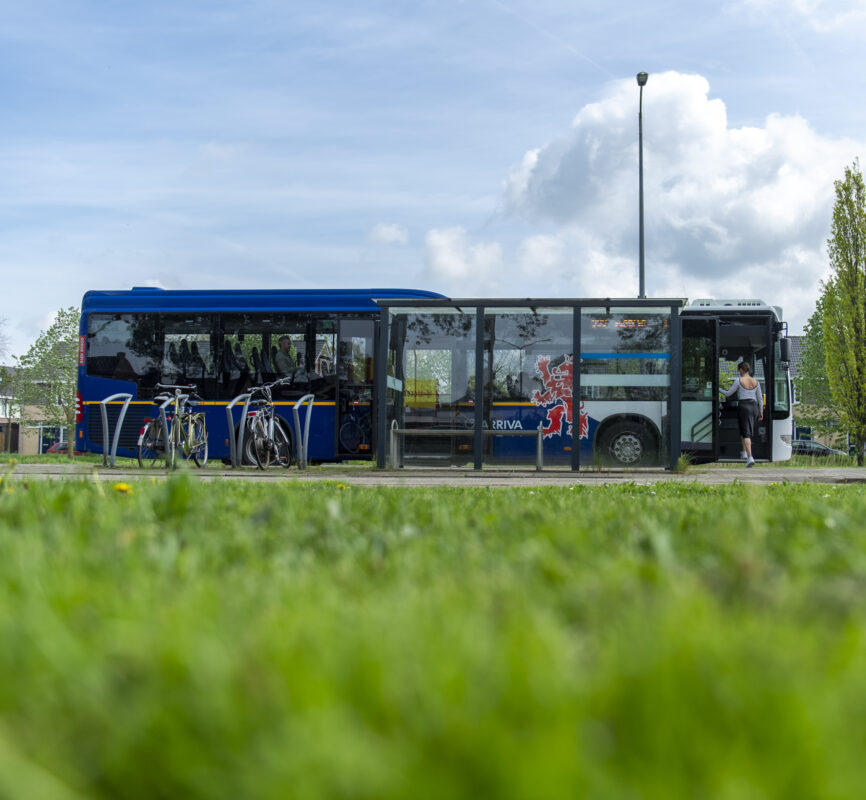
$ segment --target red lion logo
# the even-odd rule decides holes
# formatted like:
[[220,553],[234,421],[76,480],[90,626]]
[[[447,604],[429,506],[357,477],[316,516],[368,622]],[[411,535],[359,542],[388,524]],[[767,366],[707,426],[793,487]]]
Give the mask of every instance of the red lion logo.
[[[540,374],[544,388],[543,392],[535,390],[531,398],[536,405],[546,409],[547,422],[542,431],[545,439],[558,435],[573,435],[573,401],[572,390],[573,358],[566,355],[560,364],[550,368],[550,356],[538,356],[536,363],[536,370]],[[580,402],[580,439],[588,439],[588,416],[584,410],[584,403]]]

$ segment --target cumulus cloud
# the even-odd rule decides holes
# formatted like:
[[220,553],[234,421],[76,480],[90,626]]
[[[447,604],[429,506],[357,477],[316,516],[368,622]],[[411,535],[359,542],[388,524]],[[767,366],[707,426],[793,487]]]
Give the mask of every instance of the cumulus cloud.
[[425,262],[428,275],[453,296],[465,296],[481,287],[488,286],[503,269],[503,253],[502,246],[496,242],[471,243],[467,230],[461,227],[429,230],[425,242]]
[[406,228],[395,223],[386,223],[380,222],[371,229],[368,235],[368,240],[375,244],[387,245],[398,244],[407,244],[409,239],[408,231]]
[[[796,306],[813,301],[818,281],[826,269],[825,245],[833,201],[833,181],[863,148],[863,143],[821,137],[802,117],[771,114],[762,126],[730,128],[724,102],[709,97],[709,82],[702,76],[669,72],[651,75],[644,97],[644,154],[647,290],[657,296],[697,296],[696,287],[708,296],[765,296],[777,303],[781,294]],[[634,293],[637,252],[637,152],[636,87],[632,79],[612,83],[604,98],[581,109],[566,136],[528,152],[505,180],[506,204],[512,213],[554,228],[554,233],[541,240],[526,240],[517,257],[523,270],[531,269],[529,255],[550,263],[586,291],[586,283],[616,289],[613,293],[623,297]],[[578,263],[564,263],[561,253],[579,247]]]

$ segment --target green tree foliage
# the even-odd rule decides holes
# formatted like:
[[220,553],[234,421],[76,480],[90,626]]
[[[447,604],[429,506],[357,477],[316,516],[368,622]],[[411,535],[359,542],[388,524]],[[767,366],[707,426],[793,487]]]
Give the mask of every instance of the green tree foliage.
[[806,324],[801,356],[795,387],[799,402],[798,423],[812,427],[819,435],[839,435],[839,416],[836,412],[830,389],[825,354],[823,321],[825,304],[823,292],[817,303],[816,308]]
[[823,330],[827,371],[833,403],[844,428],[850,431],[856,445],[858,466],[863,466],[863,448],[866,443],[866,189],[858,160],[846,168],[843,179],[835,182],[836,197],[828,249],[832,273],[824,288]]
[[[77,387],[77,353],[80,312],[75,306],[58,310],[54,320],[47,330],[42,332],[24,356],[16,359],[16,370],[12,380],[15,404],[20,412],[23,424],[40,423],[55,426],[66,426],[70,432],[74,429],[76,408],[75,400]],[[69,458],[73,457],[74,448],[69,446]]]

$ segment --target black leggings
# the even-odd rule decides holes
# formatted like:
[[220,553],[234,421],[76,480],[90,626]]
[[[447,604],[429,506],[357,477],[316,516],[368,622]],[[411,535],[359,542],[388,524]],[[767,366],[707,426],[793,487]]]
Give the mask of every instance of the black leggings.
[[738,406],[739,430],[741,438],[754,438],[754,426],[759,416],[760,411],[756,400],[749,399],[739,400]]

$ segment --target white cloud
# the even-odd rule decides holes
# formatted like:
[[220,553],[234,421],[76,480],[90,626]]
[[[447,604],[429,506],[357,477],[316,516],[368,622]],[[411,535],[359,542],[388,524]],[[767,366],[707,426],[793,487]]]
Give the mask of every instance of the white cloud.
[[547,235],[536,235],[524,239],[518,249],[517,255],[518,263],[523,273],[531,277],[553,270],[561,269],[563,265],[564,249],[565,242],[559,237]]
[[503,271],[503,253],[501,244],[494,242],[471,243],[467,231],[462,226],[428,231],[425,242],[425,262],[428,275],[451,296],[464,296],[479,289],[487,289]]
[[753,9],[768,15],[782,15],[789,16],[792,12],[799,15],[809,26],[819,33],[831,33],[843,30],[848,33],[863,35],[866,24],[866,0],[741,0],[739,5],[747,9]]
[[[865,144],[820,136],[799,116],[770,115],[761,127],[729,128],[724,102],[709,98],[709,83],[701,76],[670,72],[652,75],[644,92],[644,152],[647,289],[649,296],[698,296],[697,287],[707,296],[756,296],[777,303],[785,296],[795,308],[790,312],[808,315],[826,266],[825,245],[831,217],[834,182]],[[517,258],[523,271],[532,271],[528,253],[540,264],[551,262],[551,254],[579,248],[565,271],[587,296],[606,296],[608,291],[588,291],[587,283],[627,297],[636,289],[637,233],[637,94],[633,79],[612,83],[605,98],[580,109],[567,136],[530,151],[506,179],[504,191],[509,210],[540,224],[553,225],[554,233],[537,242],[525,241]]]
[[395,223],[378,223],[373,227],[368,235],[369,241],[375,244],[387,245],[398,244],[404,245],[408,243],[409,237],[407,229]]

